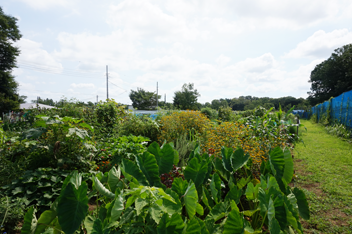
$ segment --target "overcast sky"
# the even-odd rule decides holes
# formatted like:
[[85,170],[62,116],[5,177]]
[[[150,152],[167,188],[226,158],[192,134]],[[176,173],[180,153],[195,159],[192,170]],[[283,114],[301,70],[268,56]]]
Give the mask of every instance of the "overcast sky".
[[27,102],[38,97],[59,100],[62,96],[95,102],[97,94],[99,100],[106,99],[106,64],[109,70],[109,97],[121,103],[130,104],[129,93],[131,89],[143,88],[148,91],[156,91],[156,83],[159,83],[159,94],[169,102],[173,101],[174,92],[181,89],[183,83],[193,83],[201,95],[199,99],[201,103],[210,102],[214,99],[239,97],[245,95],[260,97],[277,97],[290,96],[306,98],[310,89],[309,76],[316,65],[329,57],[336,48],[352,43],[352,0],[166,0],[133,0],[117,1],[103,0],[99,1],[87,0],[7,0],[0,3],[4,13],[18,18],[19,28],[23,36],[17,45],[22,50],[18,60],[18,68],[13,71],[19,84],[19,94],[28,96]]

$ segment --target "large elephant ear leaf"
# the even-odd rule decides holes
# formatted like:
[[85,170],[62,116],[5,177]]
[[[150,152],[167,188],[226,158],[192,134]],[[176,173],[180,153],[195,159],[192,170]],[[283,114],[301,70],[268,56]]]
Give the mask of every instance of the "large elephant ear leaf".
[[191,182],[188,187],[184,195],[184,201],[187,213],[189,218],[191,218],[195,215],[196,211],[197,204],[198,200],[198,196],[196,188],[193,182]]
[[57,212],[60,225],[65,233],[69,234],[74,233],[79,227],[85,218],[88,211],[87,185],[84,181],[78,189],[74,188],[76,187],[71,183],[69,183],[61,194],[61,198],[58,205]]
[[231,162],[231,157],[233,153],[233,149],[232,148],[228,148],[224,146],[223,148],[222,146],[221,152],[222,158],[222,162],[224,167],[227,171],[232,172],[233,170]]
[[184,175],[186,180],[190,181],[191,179],[195,184],[196,188],[203,184],[205,178],[208,170],[208,165],[204,159],[202,162],[199,162],[197,158],[192,158],[194,159],[190,160],[187,166],[184,171]]
[[37,225],[37,220],[35,215],[36,211],[34,207],[32,206],[26,213],[24,217],[24,222],[22,228],[21,233],[26,234],[31,234],[33,232]]
[[297,202],[299,213],[302,218],[306,220],[308,220],[310,219],[310,215],[309,206],[305,195],[303,191],[295,187],[293,191],[293,193],[295,196],[297,200]]
[[234,172],[241,168],[246,164],[250,157],[248,153],[246,155],[243,150],[244,149],[238,148],[232,155],[232,164],[233,170]]
[[[277,147],[275,148],[269,152],[269,158],[271,169],[280,187],[281,191],[285,192],[286,188],[286,187],[284,184],[285,179],[283,178],[284,174],[285,166],[285,161],[284,154],[281,148],[279,147]],[[287,177],[289,177],[289,173],[287,173]]]
[[115,198],[115,194],[111,192],[106,188],[105,187],[99,180],[97,177],[94,177],[94,184],[97,191],[102,195],[110,199],[114,199]]
[[293,163],[292,156],[289,149],[287,148],[286,148],[283,153],[284,155],[285,166],[284,168],[283,179],[287,185],[291,182],[294,172],[294,167]]
[[238,210],[234,209],[229,214],[225,223],[223,233],[226,234],[242,234],[244,231],[244,224],[242,215],[240,214]]
[[159,175],[166,173],[167,173],[172,169],[175,156],[175,153],[173,148],[170,144],[166,144],[160,149],[159,145],[155,142],[153,142],[148,148],[148,152],[149,152],[154,155],[159,168]]
[[148,152],[144,152],[143,154],[139,155],[136,156],[136,160],[138,165],[140,169],[143,173],[150,185],[151,186],[159,185],[161,183],[160,181],[159,172],[159,168],[156,161],[155,156]]
[[110,188],[110,190],[114,193],[116,190],[118,182],[119,184],[120,178],[120,174],[121,174],[120,170],[118,170],[113,166],[109,172],[108,175],[108,184]]
[[123,158],[122,161],[122,166],[123,172],[129,174],[129,175],[134,177],[139,183],[140,184],[144,186],[148,186],[149,185],[146,178],[142,172],[137,165],[135,165],[132,161]]

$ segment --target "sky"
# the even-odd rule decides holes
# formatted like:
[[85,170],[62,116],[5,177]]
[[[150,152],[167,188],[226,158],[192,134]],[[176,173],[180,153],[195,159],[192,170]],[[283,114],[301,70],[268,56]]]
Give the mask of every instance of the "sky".
[[203,103],[222,98],[235,98],[241,96],[269,97],[276,98],[287,96],[306,98],[310,89],[309,76],[315,66],[328,58],[334,50],[344,45],[352,43],[352,0],[346,0],[170,0],[103,0],[99,1],[87,0],[7,0],[0,3],[5,14],[16,17],[23,38],[15,43],[20,49],[21,53],[17,60],[17,68],[12,71],[19,86],[19,94],[27,96],[27,103],[39,97],[52,99],[58,101],[61,97],[72,98],[86,102],[107,99],[107,72],[109,97],[120,103],[131,104],[128,93],[139,88],[153,92],[157,89],[162,101],[173,102],[174,92],[181,90],[184,83],[193,83],[200,94],[198,101]]

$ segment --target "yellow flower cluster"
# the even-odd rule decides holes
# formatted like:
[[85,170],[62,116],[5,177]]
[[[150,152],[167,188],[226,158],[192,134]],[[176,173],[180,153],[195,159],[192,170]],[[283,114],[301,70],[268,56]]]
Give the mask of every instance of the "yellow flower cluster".
[[203,152],[208,152],[212,151],[216,157],[221,157],[221,150],[222,146],[230,147],[235,150],[237,147],[241,147],[244,151],[250,155],[252,159],[254,164],[260,164],[262,161],[267,159],[268,151],[272,148],[277,146],[284,147],[286,143],[286,140],[279,137],[271,139],[259,139],[253,136],[250,128],[241,123],[223,122],[217,125],[215,124],[207,125],[203,135],[201,139],[201,147]]
[[161,127],[161,132],[158,138],[159,142],[162,143],[166,140],[166,142],[173,142],[177,138],[182,135],[187,134],[189,138],[190,135],[201,134],[204,132],[205,127],[210,124],[210,120],[203,114],[199,111],[181,111],[179,112],[175,112],[170,115],[163,116],[160,121]]

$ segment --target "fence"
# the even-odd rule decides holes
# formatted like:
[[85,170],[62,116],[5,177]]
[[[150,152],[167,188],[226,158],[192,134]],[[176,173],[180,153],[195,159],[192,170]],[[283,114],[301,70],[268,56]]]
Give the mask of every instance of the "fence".
[[319,120],[321,119],[323,115],[330,117],[332,121],[336,121],[343,124],[348,127],[352,129],[352,90],[351,90],[340,95],[316,106],[311,109],[310,113],[306,114],[311,115],[315,114]]

